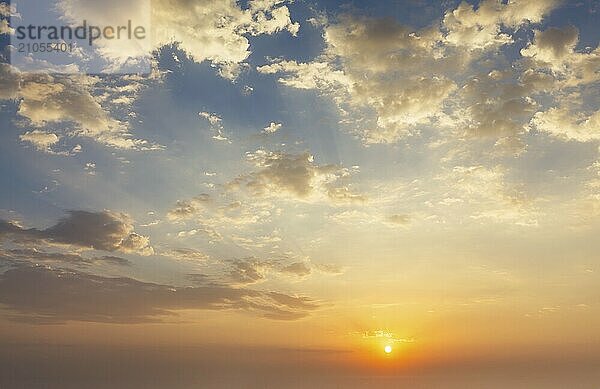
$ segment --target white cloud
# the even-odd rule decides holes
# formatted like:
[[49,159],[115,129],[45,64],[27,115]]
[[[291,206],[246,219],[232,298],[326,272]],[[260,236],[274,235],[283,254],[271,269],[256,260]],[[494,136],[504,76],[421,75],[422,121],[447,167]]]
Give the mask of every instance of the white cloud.
[[588,115],[581,113],[573,112],[565,107],[556,107],[543,112],[538,112],[532,120],[532,125],[539,130],[564,139],[583,142],[596,141],[600,141],[600,110]]
[[477,8],[463,1],[456,9],[446,12],[443,22],[443,26],[447,31],[444,40],[450,44],[467,48],[471,50],[476,49],[485,49],[513,42],[511,37],[507,32],[501,32],[501,26],[514,30],[524,23],[539,23],[543,17],[559,4],[559,0],[543,0],[537,1],[515,0],[504,3],[497,0],[483,0]]
[[266,134],[272,134],[278,131],[282,127],[282,123],[278,123],[272,122],[268,125],[270,126],[265,127],[262,132]]
[[211,128],[214,132],[213,139],[220,141],[226,141],[230,143],[232,142],[223,134],[224,128],[222,124],[222,118],[216,114],[203,111],[198,113],[200,117],[207,120],[211,126]]
[[288,8],[282,0],[252,0],[248,2],[248,8],[242,9],[236,1],[230,0],[204,0],[191,3],[186,0],[167,0],[154,3],[153,13],[154,19],[153,28],[156,32],[156,44],[158,45],[175,41],[180,43],[182,48],[190,54],[196,62],[207,60],[218,66],[221,70],[220,75],[230,79],[235,79],[242,68],[240,64],[244,63],[250,54],[250,44],[246,35],[268,35],[287,30],[294,36],[298,31],[299,24],[292,22]]
[[22,141],[31,143],[37,150],[49,153],[52,153],[51,146],[55,145],[60,139],[57,135],[53,133],[48,133],[43,131],[37,130],[32,131],[20,135],[19,139]]

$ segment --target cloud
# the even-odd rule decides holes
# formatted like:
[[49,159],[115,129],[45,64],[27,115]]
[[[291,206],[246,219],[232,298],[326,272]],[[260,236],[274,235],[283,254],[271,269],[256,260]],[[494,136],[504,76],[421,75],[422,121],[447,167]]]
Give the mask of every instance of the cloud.
[[333,275],[340,275],[344,273],[345,269],[342,267],[334,264],[320,263],[314,263],[313,262],[312,267],[319,272],[326,274]]
[[457,123],[462,127],[464,133],[471,136],[489,136],[504,139],[505,145],[510,146],[511,151],[517,152],[524,148],[517,139],[528,130],[530,121],[535,113],[541,107],[529,96],[533,91],[532,87],[525,84],[510,70],[493,70],[483,74],[477,74],[469,78],[461,89],[457,96],[461,105],[455,114]]
[[177,249],[172,249],[164,252],[160,252],[160,254],[166,256],[179,260],[189,261],[196,262],[204,262],[209,259],[209,255],[201,251],[193,249],[185,248],[179,248]]
[[127,259],[119,257],[113,256],[99,256],[101,257],[96,257],[91,260],[95,263],[107,263],[122,266],[130,266],[132,262]]
[[[125,2],[117,0],[106,0],[101,4],[92,0],[57,0],[52,5],[55,11],[60,12],[60,20],[68,25],[75,26],[79,25],[85,20],[88,25],[105,26],[126,26],[129,22],[134,26],[144,27],[145,34],[150,35],[152,26],[151,20],[152,16],[151,9],[152,2],[145,0],[132,0]],[[89,57],[93,48],[94,54],[99,54],[104,61],[109,62],[104,69],[109,70],[127,69],[120,67],[129,63],[141,61],[143,57],[148,57],[153,48],[151,37],[149,35],[144,39],[100,39],[94,42],[94,47],[90,48],[90,52],[84,51]]]
[[557,0],[523,1],[510,1],[506,3],[495,0],[483,0],[477,8],[465,2],[461,3],[456,9],[446,12],[443,21],[443,27],[447,30],[445,41],[453,45],[466,47],[471,50],[480,49],[485,49],[512,42],[512,37],[506,32],[501,31],[501,26],[513,30],[526,23],[537,23],[561,2]]
[[339,225],[343,225],[354,228],[367,228],[371,230],[379,225],[389,228],[407,228],[412,222],[414,218],[413,216],[405,214],[387,214],[381,210],[381,204],[375,204],[361,209],[342,210],[344,211],[334,213],[328,216],[328,219]]
[[521,50],[521,54],[527,57],[531,57],[537,60],[553,64],[561,65],[564,59],[574,52],[575,47],[579,39],[579,34],[578,29],[572,26],[568,26],[562,29],[551,27],[543,31],[535,30],[533,43]]
[[0,16],[7,17],[9,17],[16,12],[16,9],[14,5],[9,4],[5,2],[0,2]]
[[[42,129],[58,123],[69,123],[72,128],[66,133],[70,136],[86,137],[105,145],[120,149],[149,150],[161,148],[144,140],[133,138],[128,131],[126,123],[120,121],[112,117],[108,111],[100,105],[100,99],[92,94],[93,89],[99,87],[99,79],[84,75],[53,75],[41,73],[21,73],[11,65],[1,64],[0,69],[0,99],[19,99],[18,114],[28,120],[27,124],[39,128],[23,135],[23,139],[33,143],[41,141]],[[46,136],[46,142],[51,139]]]
[[157,37],[156,46],[175,41],[198,62],[207,60],[219,68],[221,76],[230,79],[236,79],[243,66],[239,65],[244,63],[250,54],[250,42],[246,36],[270,35],[285,30],[296,36],[300,25],[291,21],[289,9],[283,0],[250,0],[244,10],[235,0],[202,0],[190,5],[189,0],[167,0],[153,3],[153,28]]
[[80,321],[118,323],[132,323],[160,321],[166,317],[176,315],[179,310],[203,309],[216,310],[242,310],[267,318],[283,320],[293,320],[301,318],[318,307],[317,303],[307,297],[298,297],[270,291],[260,291],[217,285],[211,285],[195,287],[184,287],[144,282],[128,277],[110,278],[77,271],[55,269],[39,266],[14,266],[0,275],[0,303],[13,312],[10,318],[21,321],[39,323],[60,323],[73,320]]
[[305,262],[294,262],[280,269],[280,273],[281,272],[285,274],[289,274],[300,277],[305,277],[311,274],[312,270]]
[[272,134],[278,131],[282,126],[282,124],[280,123],[271,122],[269,125],[270,126],[265,127],[262,132],[266,134]]
[[335,69],[333,65],[327,62],[321,62],[299,63],[295,61],[287,61],[284,60],[257,67],[257,71],[262,74],[277,74],[281,73],[285,76],[278,79],[281,84],[298,89],[318,89],[333,92],[338,87],[351,88],[352,82],[343,71]]
[[18,95],[19,87],[21,78],[19,72],[15,68],[8,64],[4,63],[0,63],[0,99],[16,99]]
[[386,219],[387,222],[393,225],[406,225],[410,223],[411,219],[409,215],[399,214],[393,214],[389,216]]
[[597,70],[600,65],[600,48],[587,49],[583,52],[575,51],[579,38],[579,31],[573,25],[562,28],[551,27],[543,31],[535,31],[534,38],[531,43],[521,50],[527,67],[522,78],[524,83],[529,86],[532,92],[546,91],[552,104],[549,109],[536,111],[530,122],[530,127],[564,140],[584,142],[596,141],[600,139],[598,128],[600,121],[600,107],[594,97],[598,87],[597,83],[600,79],[600,74]]
[[272,234],[268,234],[264,235],[248,237],[236,236],[231,237],[234,242],[238,245],[247,248],[263,248],[269,246],[277,246],[283,240],[279,235],[278,231],[274,231]]
[[252,284],[264,281],[266,278],[266,273],[273,266],[268,262],[252,258],[242,260],[234,260],[231,264],[231,269],[229,273],[229,277],[235,284]]
[[448,59],[433,52],[436,43],[441,37],[432,30],[414,31],[390,19],[374,19],[346,15],[339,17],[339,22],[325,26],[324,35],[326,47],[322,55],[313,62],[299,63],[292,61],[281,61],[259,67],[258,71],[265,74],[281,74],[280,83],[291,87],[305,89],[317,89],[333,98],[344,116],[349,112],[359,112],[362,117],[375,117],[367,123],[357,123],[362,129],[358,132],[366,143],[393,143],[416,132],[416,125],[429,123],[440,114],[445,99],[456,89],[456,84],[440,71],[445,68],[449,72],[456,68],[459,57]]
[[143,255],[150,255],[154,252],[149,243],[149,238],[135,233],[130,219],[126,214],[107,211],[99,212],[78,211],[69,211],[67,216],[60,220],[54,225],[42,230],[33,228],[26,229],[4,220],[0,220],[0,237],[4,235],[16,240],[43,241],[51,243],[113,252],[118,251]]
[[251,54],[249,36],[272,35],[285,30],[295,37],[299,30],[300,25],[292,20],[286,0],[250,0],[243,6],[234,0],[203,0],[191,2],[187,0],[169,0],[159,1],[135,0],[124,2],[117,0],[107,0],[100,5],[96,0],[57,0],[54,9],[60,12],[60,19],[68,24],[75,25],[86,19],[88,25],[104,26],[109,25],[126,25],[129,21],[135,26],[143,26],[147,31],[146,39],[127,40],[129,39],[97,40],[94,45],[94,52],[85,54],[99,57],[107,63],[105,71],[127,69],[127,65],[133,63],[146,62],[153,49],[177,42],[189,55],[196,62],[208,61],[220,70],[218,74],[233,81],[246,66],[245,62]]
[[576,52],[576,47],[579,41],[579,30],[571,25],[563,28],[551,27],[543,31],[535,30],[533,41],[520,51],[527,61],[528,71],[537,74],[550,73],[553,81],[553,91],[558,92],[566,88],[579,87],[595,83],[600,80],[600,74],[597,70],[600,63],[600,48],[596,47],[593,51],[589,47],[582,52]]
[[189,200],[180,200],[176,202],[176,207],[168,212],[167,217],[169,220],[174,221],[187,219],[198,214],[198,213],[212,204],[212,200],[210,195],[204,193],[197,196]]
[[[517,75],[502,79],[486,79],[478,74],[476,68],[487,67],[495,61],[487,59],[488,53],[498,50],[500,46],[513,43],[512,33],[523,26],[541,22],[560,2],[552,0],[535,2],[521,1],[502,2],[494,0],[484,0],[476,7],[465,2],[445,12],[442,21],[418,30],[401,24],[390,18],[379,19],[348,14],[338,16],[335,22],[324,24],[325,47],[321,55],[311,62],[303,63],[287,60],[279,60],[256,68],[260,73],[280,75],[279,82],[290,87],[302,89],[315,89],[332,98],[340,110],[342,123],[366,143],[394,143],[418,134],[426,126],[451,127],[455,130],[467,125],[469,135],[492,135],[502,138],[498,145],[519,144],[516,140],[524,131],[538,108],[530,95],[533,91],[530,85],[521,84]],[[542,43],[552,39],[547,36],[536,34]],[[593,66],[586,66],[588,77]],[[567,38],[564,44],[570,47],[571,43]],[[569,31],[568,38],[572,39],[573,32]]]
[[33,130],[20,135],[19,140],[30,143],[39,151],[42,151],[48,153],[53,153],[51,146],[55,145],[61,139],[55,134],[42,131],[38,130]]
[[363,339],[384,339],[388,342],[395,343],[410,343],[414,342],[414,339],[410,338],[409,339],[405,338],[400,338],[393,333],[386,330],[368,330],[370,331],[365,331],[360,334]]
[[481,165],[472,165],[470,166],[455,166],[438,177],[446,190],[444,199],[440,200],[437,205],[445,209],[449,207],[468,207],[460,213],[464,213],[466,209],[471,219],[485,222],[508,223],[520,226],[537,227],[539,214],[535,205],[520,188],[518,184],[511,183],[507,176],[507,170],[501,166],[488,167]]
[[191,229],[179,232],[178,236],[184,238],[202,233],[207,235],[210,242],[222,241],[224,236],[237,245],[247,248],[265,247],[282,239],[277,236],[262,236],[242,237],[238,236],[239,232],[250,225],[269,222],[275,205],[261,199],[231,200],[231,193],[224,192],[214,196],[203,194],[187,200],[178,200],[175,205],[167,214],[167,219],[173,223],[182,224],[195,224]]
[[95,264],[107,264],[121,266],[130,266],[132,262],[124,258],[113,256],[107,256],[85,257],[76,252],[49,252],[36,248],[26,247],[17,249],[3,250],[0,249],[0,259],[10,263],[21,263],[26,262],[32,264],[37,264],[41,263],[55,265],[60,265],[89,266]]
[[227,201],[218,203],[208,196],[209,201],[203,200],[204,193],[189,200],[180,200],[176,202],[176,206],[168,212],[167,217],[172,221],[177,221],[189,219],[193,217],[202,216],[202,221],[209,224],[214,224],[213,222],[221,221],[226,224],[236,226],[255,223],[264,218],[268,217],[270,213],[268,204],[243,202],[238,200],[234,201]]
[[320,263],[314,264],[307,258],[300,258],[287,252],[282,258],[266,260],[252,257],[231,261],[229,273],[227,273],[228,279],[234,283],[240,285],[254,284],[266,281],[269,275],[280,276],[285,276],[286,280],[291,276],[297,279],[304,279],[311,275],[316,271],[323,274],[332,275],[338,275],[343,273],[343,269],[338,266],[332,264]]
[[351,192],[347,187],[339,185],[338,181],[350,175],[350,171],[335,165],[318,165],[314,163],[314,157],[307,152],[299,154],[290,154],[282,152],[270,152],[262,150],[258,150],[247,154],[247,160],[259,170],[246,174],[241,175],[227,185],[232,189],[245,189],[257,196],[290,196],[301,199],[318,198],[326,198],[333,201],[350,201],[363,198]]
[[0,20],[0,35],[5,34],[12,34],[14,31],[14,29],[10,27],[7,20],[3,19],[4,20]]
[[556,107],[544,112],[537,112],[532,121],[532,125],[539,130],[563,139],[583,142],[596,141],[600,141],[600,110],[594,112],[588,115],[582,112],[574,112],[565,107]]
[[216,133],[213,135],[213,139],[221,141],[228,141],[231,143],[227,137],[223,133],[224,129],[222,123],[222,118],[215,113],[203,112],[199,112],[199,116],[207,120],[211,126],[211,129]]

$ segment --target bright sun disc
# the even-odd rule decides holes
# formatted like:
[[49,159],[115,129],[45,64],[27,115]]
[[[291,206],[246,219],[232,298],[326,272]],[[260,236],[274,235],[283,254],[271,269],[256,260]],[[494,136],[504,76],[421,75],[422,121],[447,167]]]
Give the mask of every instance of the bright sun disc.
[[392,347],[390,345],[386,345],[384,348],[384,352],[387,354],[390,354],[392,351]]

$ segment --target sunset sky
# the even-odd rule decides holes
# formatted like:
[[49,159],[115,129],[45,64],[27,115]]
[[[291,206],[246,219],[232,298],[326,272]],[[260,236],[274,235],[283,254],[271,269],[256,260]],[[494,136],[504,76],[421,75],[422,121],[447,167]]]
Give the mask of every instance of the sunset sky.
[[[0,3],[0,318],[0,387],[14,388],[389,387],[424,388],[598,388],[600,381],[600,3],[594,0],[425,1],[152,0],[151,38],[147,46],[97,46],[94,57],[44,71],[27,72],[8,60],[20,6]],[[130,17],[118,9],[119,0],[43,0],[54,5],[49,17],[70,23]],[[122,70],[134,54],[149,59],[147,73],[135,74]],[[101,64],[102,71],[88,73],[81,63]],[[141,9],[149,0],[133,0],[131,10]]]

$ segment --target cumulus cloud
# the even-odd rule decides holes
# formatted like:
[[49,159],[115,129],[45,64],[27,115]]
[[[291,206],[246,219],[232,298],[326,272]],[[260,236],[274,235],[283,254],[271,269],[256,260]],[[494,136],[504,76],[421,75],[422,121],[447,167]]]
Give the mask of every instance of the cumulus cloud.
[[588,49],[582,52],[575,51],[579,40],[579,30],[571,25],[563,28],[551,27],[542,31],[535,30],[533,41],[521,50],[521,54],[529,61],[527,71],[542,74],[550,72],[554,85],[555,92],[567,88],[585,86],[600,81],[600,74],[597,70],[600,65],[600,48],[596,47],[594,50]]
[[339,185],[339,180],[350,175],[350,170],[334,165],[316,165],[313,156],[307,152],[299,154],[289,154],[281,152],[270,152],[262,150],[258,150],[247,154],[247,160],[258,169],[253,172],[239,176],[229,184],[229,189],[245,189],[257,196],[289,196],[301,199],[324,197],[334,201],[346,201],[361,198],[358,194],[353,194],[347,187]]
[[[23,135],[24,139],[33,143],[41,141],[42,128],[58,123],[72,123],[72,129],[68,131],[68,135],[86,137],[111,147],[123,149],[135,149],[146,150],[160,148],[144,140],[136,139],[128,132],[127,124],[113,118],[110,114],[100,103],[100,99],[92,94],[92,90],[97,86],[99,80],[93,77],[84,75],[53,75],[41,73],[21,73],[11,65],[4,64],[0,66],[0,83],[1,87],[0,99],[19,99],[18,114],[28,120],[28,124],[38,127],[38,129]],[[50,138],[46,136],[46,144]]]
[[[94,44],[93,51],[85,54],[95,58],[99,56],[106,65],[104,69],[108,71],[127,69],[130,64],[147,63],[152,50],[176,42],[197,62],[209,61],[212,65],[218,68],[221,76],[234,80],[246,66],[245,62],[250,54],[249,36],[270,35],[284,31],[289,32],[293,37],[297,35],[300,25],[292,20],[286,0],[250,0],[243,5],[234,0],[203,0],[191,2],[187,0],[167,0],[159,1],[135,0],[124,2],[117,0],[108,0],[101,4],[93,0],[57,0],[53,10],[60,12],[60,20],[73,26],[85,19],[89,25],[105,26],[126,25],[130,21],[135,26],[145,27],[145,39],[99,39]],[[8,5],[5,12],[9,12]]]
[[158,45],[175,41],[198,62],[208,60],[219,68],[222,76],[233,80],[238,76],[244,62],[250,54],[250,44],[247,36],[269,35],[286,30],[295,36],[300,25],[292,21],[288,7],[283,0],[250,0],[246,8],[242,8],[236,1],[201,0],[192,4],[187,0],[167,0],[153,3],[153,28],[156,33],[156,44]]
[[[287,86],[302,89],[316,89],[333,98],[349,130],[358,134],[365,143],[393,143],[420,133],[421,128],[429,125],[450,126],[457,130],[466,126],[468,135],[491,135],[504,139],[497,144],[517,145],[519,136],[525,132],[534,113],[539,110],[532,98],[534,78],[530,73],[528,84],[522,83],[518,74],[502,75],[503,70],[492,72],[490,76],[476,74],[483,58],[501,46],[513,43],[512,33],[522,27],[541,22],[560,2],[552,0],[535,2],[483,0],[477,7],[465,2],[445,12],[441,21],[419,30],[401,24],[391,19],[378,19],[341,14],[335,21],[324,25],[325,48],[322,54],[312,62],[302,63],[282,59],[257,68],[260,73],[280,75],[279,82]],[[558,41],[554,46],[561,54],[572,49],[574,31],[568,30],[563,34],[552,31],[535,35],[543,47],[548,47],[549,41]],[[524,55],[536,50],[532,47],[523,51]],[[586,69],[591,69],[588,58]]]
[[558,138],[583,142],[596,141],[600,138],[598,127],[600,115],[600,106],[594,97],[597,92],[600,75],[598,71],[600,64],[600,48],[590,49],[580,52],[576,51],[579,35],[578,29],[570,25],[563,28],[555,28],[551,27],[542,31],[535,31],[534,40],[520,52],[527,59],[526,64],[528,68],[524,73],[523,80],[536,92],[542,91],[547,92],[552,102],[552,106],[545,110],[537,110],[530,123],[531,127]]
[[510,70],[493,70],[484,74],[478,74],[467,80],[457,96],[461,105],[456,114],[456,121],[467,135],[476,136],[492,136],[496,138],[504,139],[505,145],[510,146],[511,151],[519,152],[523,147],[518,138],[528,130],[530,121],[535,113],[540,107],[530,96],[533,87],[524,83]]
[[568,26],[562,29],[551,27],[543,31],[535,31],[534,39],[532,43],[520,51],[524,56],[531,57],[541,61],[549,63],[553,65],[562,63],[562,60],[574,52],[574,49],[579,39],[578,29],[572,26]]
[[160,321],[166,317],[175,315],[179,310],[201,309],[218,310],[242,310],[267,318],[282,320],[300,319],[319,306],[308,297],[299,297],[271,291],[259,291],[213,284],[205,286],[191,287],[183,287],[145,282],[126,277],[114,278],[100,276],[78,271],[55,269],[39,266],[22,266],[13,266],[0,275],[0,303],[10,310],[12,319],[40,323],[59,323],[72,320],[93,322],[132,323]]
[[34,228],[26,229],[15,224],[2,220],[0,222],[0,236],[6,236],[16,240],[43,241],[55,244],[71,245],[71,246],[112,252],[117,251],[147,255],[153,254],[153,249],[150,245],[149,238],[135,233],[131,220],[126,214],[107,211],[99,212],[78,211],[69,211],[67,216],[60,220],[56,224],[44,229],[38,229]]
[[334,66],[327,62],[321,62],[299,63],[295,61],[289,61],[284,60],[257,67],[258,72],[264,74],[281,74],[285,75],[277,80],[284,85],[300,89],[318,89],[333,92],[338,87],[349,88],[352,86],[352,82],[346,74],[341,70],[336,70]]
[[264,128],[262,132],[266,134],[272,134],[278,131],[282,126],[282,124],[280,123],[271,122],[268,126]]
[[42,131],[38,130],[33,130],[20,135],[19,139],[24,142],[27,142],[33,145],[37,150],[42,151],[48,153],[53,153],[51,146],[55,145],[61,139],[55,134]]
[[333,97],[343,111],[365,109],[375,111],[376,117],[371,126],[363,130],[361,136],[369,143],[379,143],[394,142],[414,131],[414,125],[425,123],[437,116],[444,100],[456,88],[455,83],[434,69],[439,69],[442,62],[447,66],[452,65],[444,59],[438,62],[430,52],[436,38],[430,31],[415,32],[391,20],[381,20],[343,16],[338,23],[327,26],[324,33],[326,49],[321,57],[311,63],[298,63],[294,61],[281,61],[259,67],[258,71],[265,74],[282,74],[281,83],[292,87],[306,89],[317,89]]
[[514,30],[524,23],[539,23],[545,15],[559,4],[559,0],[551,0],[531,1],[515,0],[504,3],[497,0],[484,0],[476,7],[463,1],[455,10],[446,12],[443,21],[443,27],[447,30],[445,41],[454,45],[466,47],[470,49],[483,49],[512,42],[512,37],[507,33],[501,31],[501,26]]
[[587,115],[581,112],[574,112],[565,107],[556,107],[543,112],[537,112],[532,121],[532,125],[539,130],[563,139],[572,140],[583,142],[596,141],[600,141],[600,110],[596,111],[591,114]]

